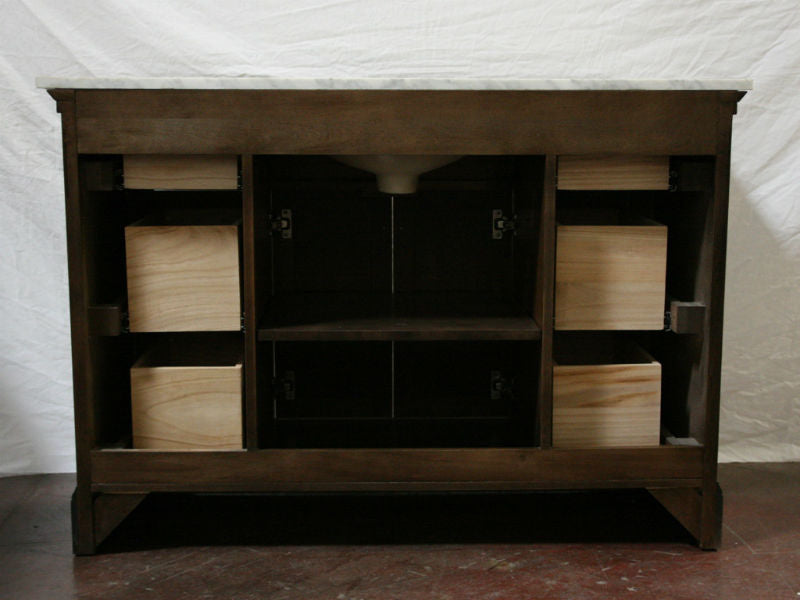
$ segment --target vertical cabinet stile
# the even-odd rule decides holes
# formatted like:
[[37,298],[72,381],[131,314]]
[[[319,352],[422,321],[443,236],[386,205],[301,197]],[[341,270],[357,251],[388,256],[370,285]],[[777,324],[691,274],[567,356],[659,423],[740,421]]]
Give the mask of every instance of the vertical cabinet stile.
[[243,298],[245,361],[244,391],[245,427],[245,446],[249,451],[259,447],[258,409],[258,358],[257,327],[259,313],[256,290],[256,266],[255,262],[257,237],[256,209],[255,205],[253,155],[244,153],[241,157],[242,208],[243,224],[242,256],[243,268]]
[[545,160],[539,241],[535,314],[541,328],[541,346],[539,380],[538,406],[539,446],[544,449],[552,447],[552,403],[553,381],[553,328],[556,227],[556,155],[548,154]]

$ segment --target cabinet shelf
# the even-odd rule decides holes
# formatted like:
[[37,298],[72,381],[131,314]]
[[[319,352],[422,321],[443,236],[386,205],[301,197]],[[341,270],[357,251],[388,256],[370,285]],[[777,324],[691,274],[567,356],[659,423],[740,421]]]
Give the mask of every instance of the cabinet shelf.
[[509,303],[492,296],[459,293],[365,294],[308,293],[288,295],[274,298],[258,331],[258,341],[369,341],[416,340],[420,341],[471,340],[540,340],[541,332],[533,318]]
[[329,423],[354,422],[394,422],[398,423],[415,422],[502,422],[512,421],[512,417],[506,416],[411,416],[395,417],[349,416],[347,417],[276,417],[275,422],[306,422]]

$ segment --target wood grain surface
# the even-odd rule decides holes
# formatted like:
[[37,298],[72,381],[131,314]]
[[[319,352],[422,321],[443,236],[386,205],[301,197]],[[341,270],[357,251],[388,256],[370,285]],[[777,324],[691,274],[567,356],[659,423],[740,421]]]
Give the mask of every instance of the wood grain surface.
[[553,446],[562,448],[658,446],[660,432],[661,364],[654,362],[639,364],[554,365],[553,429]]
[[131,389],[133,436],[133,447],[139,449],[201,449],[208,450],[241,449],[243,444],[242,427],[242,372],[241,363],[231,366],[174,367],[170,366],[134,366],[131,370]]
[[555,328],[564,330],[663,330],[666,277],[667,227],[659,225],[627,226],[591,226],[570,225],[557,227],[555,303]]
[[558,189],[568,190],[669,190],[669,156],[593,156],[561,155],[558,160]]
[[169,491],[370,490],[520,489],[556,489],[590,487],[663,487],[698,486],[702,472],[702,448],[661,446],[642,448],[605,448],[583,449],[489,448],[285,449],[277,448],[253,451],[197,452],[170,452],[127,450],[96,450],[92,452],[93,491]]
[[240,330],[241,324],[239,268],[238,227],[234,225],[208,226],[130,226],[125,228],[130,329],[134,332],[159,331],[207,331]]
[[79,153],[337,154],[598,154],[612,151],[623,154],[707,154],[716,152],[718,104],[722,98],[737,98],[740,92],[692,91],[514,91],[310,90],[79,90],[75,92]]
[[151,154],[139,155],[124,155],[123,160],[124,184],[127,189],[146,189],[211,190],[238,189],[238,157],[234,155],[155,155]]

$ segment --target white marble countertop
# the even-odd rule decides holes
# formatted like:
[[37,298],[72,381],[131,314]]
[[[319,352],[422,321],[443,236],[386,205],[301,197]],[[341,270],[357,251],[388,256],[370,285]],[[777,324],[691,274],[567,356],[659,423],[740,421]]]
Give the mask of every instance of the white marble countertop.
[[37,77],[36,87],[48,89],[171,89],[244,90],[485,90],[726,90],[748,91],[752,89],[752,81],[745,79],[708,79],[686,80],[637,79],[618,80],[596,79],[481,79],[363,78],[341,79],[307,78],[289,79],[265,77],[179,77],[139,78],[73,78]]

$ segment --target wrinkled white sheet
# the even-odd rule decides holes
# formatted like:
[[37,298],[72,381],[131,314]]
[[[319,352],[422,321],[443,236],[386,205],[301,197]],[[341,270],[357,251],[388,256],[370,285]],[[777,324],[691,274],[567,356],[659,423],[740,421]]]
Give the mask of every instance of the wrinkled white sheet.
[[246,75],[285,77],[434,77],[675,79],[751,77],[756,85],[740,105],[734,132],[720,459],[750,461],[800,459],[800,8],[796,0],[575,1],[477,0],[414,1],[325,0],[196,2],[186,0],[90,1],[0,0],[0,473],[73,471],[74,466],[68,308],[59,122],[52,99],[34,87],[34,76],[80,77]]

